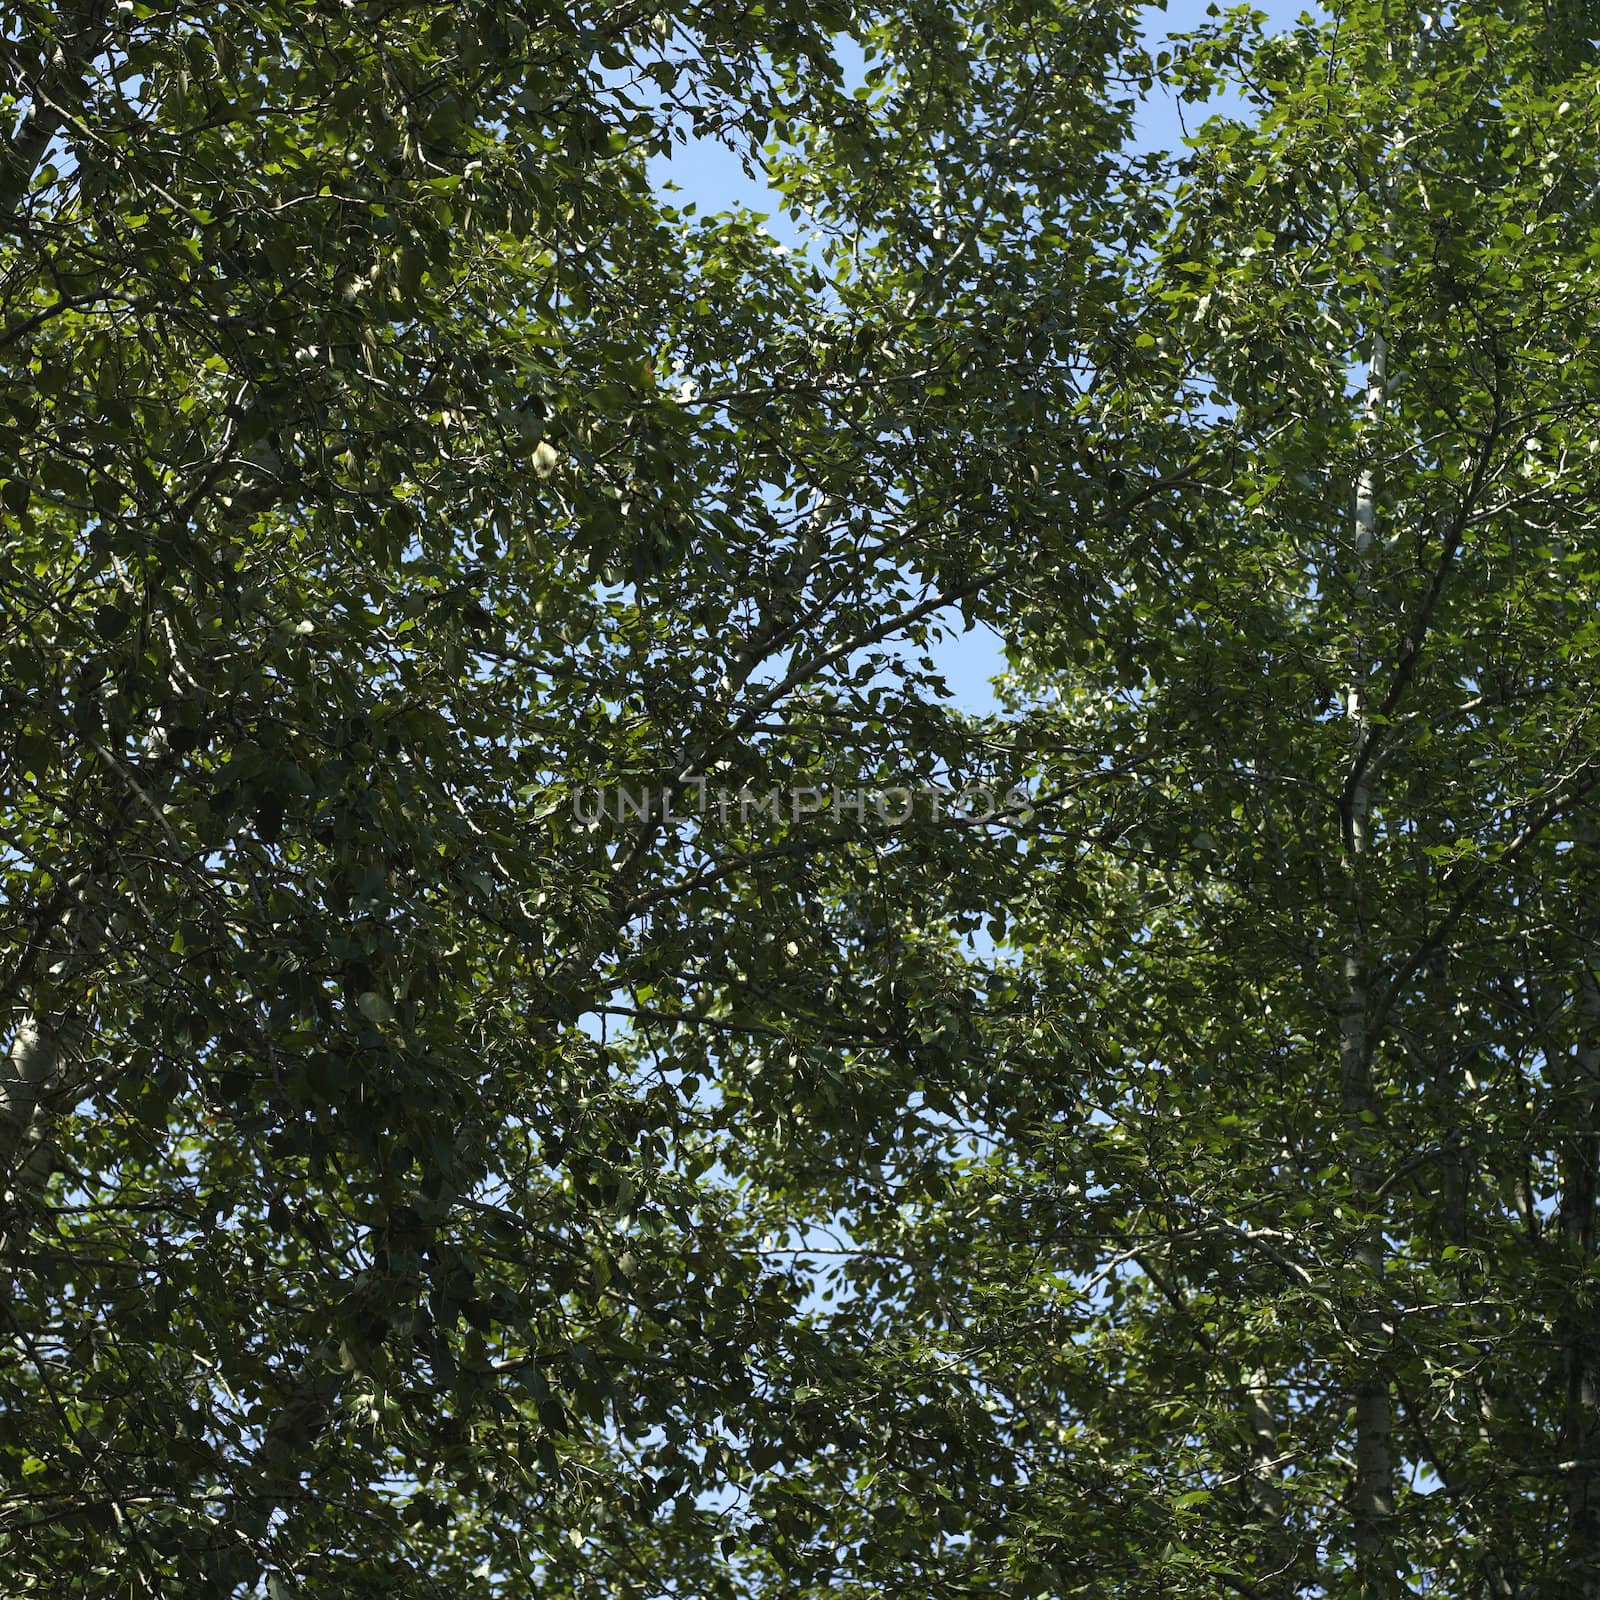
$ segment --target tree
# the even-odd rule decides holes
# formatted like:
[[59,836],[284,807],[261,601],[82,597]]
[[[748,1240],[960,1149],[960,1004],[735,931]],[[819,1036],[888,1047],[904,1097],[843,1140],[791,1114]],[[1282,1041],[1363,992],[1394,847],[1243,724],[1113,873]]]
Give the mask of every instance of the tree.
[[[5,873],[0,1568],[16,1594],[417,1594],[1533,1596],[1600,1593],[1596,1479],[1596,720],[1595,42],[1582,6],[1419,8],[1357,0],[1275,36],[1238,10],[1148,54],[1131,5],[534,11],[519,7],[23,8],[5,36],[11,134],[3,158]],[[652,195],[643,160],[691,125],[758,159],[815,234],[814,252],[783,251],[747,215],[699,220]],[[950,713],[927,646],[954,614],[1001,629],[1013,663],[1004,718]],[[1157,76],[1190,101],[1236,95],[1175,163],[1124,153],[1134,100]],[[985,821],[927,811],[935,786],[1006,788],[1027,778],[1035,798]],[[859,95],[837,65],[840,31],[866,58]],[[909,815],[885,815],[861,791],[916,790]]]
[[[873,1442],[809,1470],[806,1507],[852,1559],[815,1593],[1530,1595],[1594,1593],[1594,1028],[1595,548],[1594,38],[1578,8],[1346,6],[1277,37],[1241,10],[1187,37],[1168,70],[1188,94],[1232,86],[1244,109],[1207,123],[1179,168],[1167,235],[1130,291],[1129,340],[1102,359],[1098,414],[1147,420],[1154,473],[1092,537],[1100,583],[1079,606],[1008,593],[1018,721],[1010,742],[1042,786],[1022,876],[1005,880],[1008,949],[966,967],[965,1042],[938,1062],[939,1113],[904,1123],[873,1203],[853,1212],[839,1305],[811,1318],[825,1347],[870,1353],[852,1381]],[[772,1150],[759,1182],[806,1219],[830,1211]],[[1043,432],[1040,473],[1072,466]]]
[[[672,822],[662,791],[972,773],[981,736],[936,706],[936,675],[916,657],[940,617],[1059,557],[1047,518],[1013,527],[1017,363],[1039,357],[1026,294],[952,337],[959,272],[1027,231],[1011,198],[905,298],[905,219],[953,169],[1046,184],[1085,231],[1063,245],[1063,272],[1090,286],[1116,277],[1101,245],[1126,227],[1103,188],[1128,112],[1114,81],[1129,8],[996,12],[474,7],[21,7],[5,33],[4,510],[6,1065],[0,1088],[7,1361],[0,1368],[0,1555],[9,1593],[734,1593],[782,1556],[785,1524],[753,1524],[728,1504],[803,1438],[769,1433],[776,1407],[804,1404],[803,1275],[761,1252],[765,1210],[731,1181],[727,1117],[745,1057],[717,1040],[783,1040],[774,1081],[804,1129],[844,1046],[892,1063],[926,1004],[955,1002],[938,948],[878,951],[872,896],[942,898],[941,870],[968,862],[965,907],[985,893],[978,835],[767,815]],[[694,222],[651,196],[642,162],[687,123],[746,148],[828,142],[854,251],[894,257],[892,276],[785,257],[747,217]],[[830,45],[846,24],[882,56],[867,105],[846,91]],[[1055,122],[987,126],[1018,73]],[[819,859],[831,851],[866,898],[821,915]],[[652,793],[643,814],[582,821],[589,788]]]

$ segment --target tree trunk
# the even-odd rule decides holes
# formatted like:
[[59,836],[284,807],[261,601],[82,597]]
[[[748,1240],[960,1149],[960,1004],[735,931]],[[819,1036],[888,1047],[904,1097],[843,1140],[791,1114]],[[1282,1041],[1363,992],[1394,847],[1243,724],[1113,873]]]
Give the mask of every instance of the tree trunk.
[[[1575,1600],[1600,1600],[1600,1436],[1600,1340],[1596,1336],[1596,1310],[1580,1296],[1568,1296],[1560,1329],[1565,1383],[1561,1458],[1572,1463],[1567,1480],[1568,1552]],[[1578,987],[1578,1040],[1564,1077],[1571,1100],[1570,1123],[1561,1160],[1560,1230],[1564,1270],[1569,1279],[1586,1278],[1594,1260],[1597,1181],[1597,1134],[1600,1130],[1600,981],[1597,977],[1600,947],[1586,946]]]
[[50,1123],[60,1102],[71,1099],[80,1082],[77,1072],[89,1029],[83,1013],[46,997],[57,990],[70,992],[74,975],[97,954],[101,932],[93,905],[94,874],[85,870],[68,881],[65,891],[66,908],[53,931],[43,934],[35,947],[34,962],[47,962],[46,978],[32,1004],[18,1016],[0,1071],[0,1271],[9,1271],[28,1205],[50,1173]]
[[[1366,949],[1366,891],[1374,769],[1372,728],[1367,701],[1369,568],[1374,547],[1377,486],[1376,469],[1370,460],[1359,476],[1355,495],[1353,584],[1357,618],[1345,700],[1351,758],[1340,810],[1346,914],[1339,1008],[1340,1101],[1345,1137],[1352,1156],[1352,1201],[1363,1219],[1353,1254],[1362,1271],[1362,1305],[1356,1321],[1360,1368],[1354,1391],[1354,1450],[1353,1529],[1359,1592],[1364,1600],[1385,1600],[1396,1591],[1391,1545],[1394,1498],[1391,1389],[1386,1351],[1390,1333],[1383,1310],[1384,1240],[1381,1221],[1374,1216],[1381,1179],[1373,1080],[1368,959]],[[1387,394],[1387,348],[1383,333],[1374,331],[1367,378],[1366,411],[1369,425],[1381,417]]]

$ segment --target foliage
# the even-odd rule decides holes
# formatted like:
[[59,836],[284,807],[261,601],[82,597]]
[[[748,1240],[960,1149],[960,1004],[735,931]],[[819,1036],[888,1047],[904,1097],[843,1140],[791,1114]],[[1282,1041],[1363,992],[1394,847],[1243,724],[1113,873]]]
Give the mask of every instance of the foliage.
[[[1206,124],[1182,165],[1165,238],[1134,265],[1128,352],[1104,403],[1145,418],[1168,469],[1119,526],[1088,531],[1095,585],[1080,609],[1009,594],[1016,749],[1043,789],[1020,876],[1005,887],[1006,947],[969,976],[968,1040],[939,1064],[936,1112],[906,1119],[852,1227],[839,1308],[813,1318],[841,1350],[880,1354],[853,1382],[870,1444],[805,1466],[808,1507],[850,1557],[809,1577],[814,1593],[1560,1595],[1598,1592],[1594,1468],[1595,962],[1595,453],[1595,54],[1577,15],[1459,6],[1444,23],[1403,7],[1344,5],[1336,19],[1268,38],[1241,12],[1180,41],[1169,72],[1183,91],[1234,86],[1242,108]],[[785,1164],[776,1148],[756,1170],[769,1193]]]
[[[653,196],[643,162],[688,127],[750,150],[862,118],[833,58],[838,27],[888,47],[905,185],[960,122],[975,63],[963,16],[743,8],[106,5],[19,8],[6,31],[4,638],[7,1073],[0,1119],[8,1354],[0,1375],[0,1538],[8,1593],[730,1592],[741,1580],[725,1495],[775,1459],[766,1428],[804,1281],[765,1257],[718,1156],[710,1073],[696,1091],[693,1049],[668,1069],[596,1039],[603,1013],[671,1028],[682,1005],[700,1039],[821,1023],[854,953],[809,902],[813,858],[834,848],[865,864],[883,844],[785,820],[692,830],[651,817],[585,828],[570,803],[587,783],[659,790],[714,771],[754,785],[967,765],[977,749],[917,661],[937,615],[998,577],[967,517],[1003,525],[988,475],[948,470],[963,448],[956,406],[904,359],[956,373],[971,354],[920,317],[779,252],[749,218],[691,219]],[[1049,48],[1072,95],[1097,105],[1122,14],[1113,6]],[[938,883],[938,840],[880,876]],[[1069,169],[1086,188],[1105,160],[1098,140]]]
[[[1348,5],[1277,35],[1233,11],[1148,54],[1135,7],[1101,2],[893,8],[122,4],[89,3],[7,22],[1,349],[4,985],[0,1571],[13,1594],[1363,1596],[1600,1595],[1600,1354],[1593,1332],[1600,931],[1596,928],[1596,219],[1599,80],[1584,7]],[[700,218],[653,193],[644,163],[688,127],[727,139],[815,230],[799,255],[742,215]],[[1030,781],[1036,799],[986,826],[809,803],[837,790]],[[929,650],[955,616],[999,628],[1012,660],[1004,717],[952,712]],[[1158,76],[1189,103],[1235,97],[1170,161],[1128,150],[1133,102]]]

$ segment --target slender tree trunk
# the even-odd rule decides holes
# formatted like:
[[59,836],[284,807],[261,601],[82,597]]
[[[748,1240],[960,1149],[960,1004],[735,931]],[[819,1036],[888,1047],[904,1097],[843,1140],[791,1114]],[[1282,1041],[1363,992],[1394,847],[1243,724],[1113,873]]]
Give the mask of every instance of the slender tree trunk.
[[1252,1470],[1252,1498],[1262,1517],[1270,1522],[1276,1522],[1282,1515],[1282,1492],[1277,1461],[1280,1454],[1276,1419],[1270,1399],[1270,1375],[1262,1368],[1248,1373],[1245,1405],[1246,1421],[1251,1441]]
[[126,827],[141,808],[158,808],[170,787],[176,764],[159,729],[145,738],[146,763],[135,776],[122,772],[124,791],[105,811],[105,843],[39,910],[34,940],[5,985],[6,1004],[14,1009],[10,1043],[0,1064],[0,1279],[10,1272],[31,1203],[51,1171],[54,1118],[90,1089],[92,1013],[81,992],[84,975],[106,956],[109,902],[121,871],[119,849]]
[[[1394,1504],[1391,1388],[1385,1353],[1389,1332],[1383,1310],[1384,1242],[1381,1221],[1374,1216],[1381,1177],[1372,1066],[1373,1046],[1365,920],[1373,777],[1372,728],[1367,701],[1369,568],[1376,534],[1377,469],[1369,459],[1357,482],[1354,512],[1354,581],[1357,621],[1345,698],[1351,756],[1340,816],[1346,901],[1346,922],[1338,1016],[1341,1114],[1352,1164],[1353,1203],[1365,1217],[1354,1253],[1362,1272],[1364,1305],[1357,1321],[1361,1367],[1354,1393],[1355,1428],[1352,1515],[1359,1590],[1364,1600],[1385,1600],[1396,1591],[1391,1545]],[[1383,412],[1387,394],[1387,346],[1382,332],[1373,332],[1366,391],[1367,421],[1374,424]]]
[[76,874],[66,885],[66,908],[53,928],[41,936],[33,959],[46,967],[44,979],[14,1025],[11,1042],[0,1065],[0,1276],[10,1271],[31,1201],[50,1173],[52,1120],[62,1100],[70,1100],[81,1081],[81,1066],[89,1030],[87,1017],[71,1000],[74,979],[85,963],[96,958],[102,933],[94,903],[94,874],[87,871]]
[[1244,1422],[1249,1441],[1250,1467],[1247,1490],[1251,1512],[1261,1525],[1259,1567],[1254,1575],[1262,1595],[1291,1594],[1300,1592],[1295,1576],[1303,1570],[1303,1552],[1299,1549],[1293,1526],[1287,1521],[1277,1411],[1273,1403],[1271,1373],[1258,1366],[1245,1373]]
[[[1560,1327],[1565,1381],[1562,1457],[1573,1464],[1567,1479],[1568,1549],[1574,1600],[1600,1600],[1600,1413],[1600,1347],[1594,1306],[1568,1302]],[[1565,1272],[1573,1279],[1590,1272],[1595,1254],[1598,1140],[1600,1128],[1600,947],[1586,946],[1578,987],[1578,1042],[1565,1074],[1572,1107],[1561,1160],[1560,1231]]]

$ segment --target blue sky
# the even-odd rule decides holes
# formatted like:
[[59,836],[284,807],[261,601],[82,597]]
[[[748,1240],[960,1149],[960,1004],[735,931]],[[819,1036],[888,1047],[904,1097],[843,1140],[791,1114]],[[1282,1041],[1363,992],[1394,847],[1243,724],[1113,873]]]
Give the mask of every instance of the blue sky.
[[[675,185],[679,203],[693,201],[702,215],[742,207],[769,217],[772,235],[797,248],[802,240],[781,215],[781,201],[764,183],[746,173],[737,157],[714,140],[691,138],[669,157],[653,160],[650,173],[658,186]],[[948,637],[934,654],[954,693],[953,705],[978,714],[997,709],[989,681],[1005,667],[998,638],[986,629],[975,628],[965,634]],[[1158,89],[1148,97],[1139,115],[1136,144],[1145,149],[1177,149],[1184,136],[1176,102]],[[1153,40],[1169,32],[1190,30],[1205,21],[1206,0],[1173,0],[1164,12],[1150,8],[1145,35]],[[1272,28],[1288,27],[1308,7],[1299,0],[1256,0]],[[1184,109],[1190,131],[1209,113],[1192,106]]]

